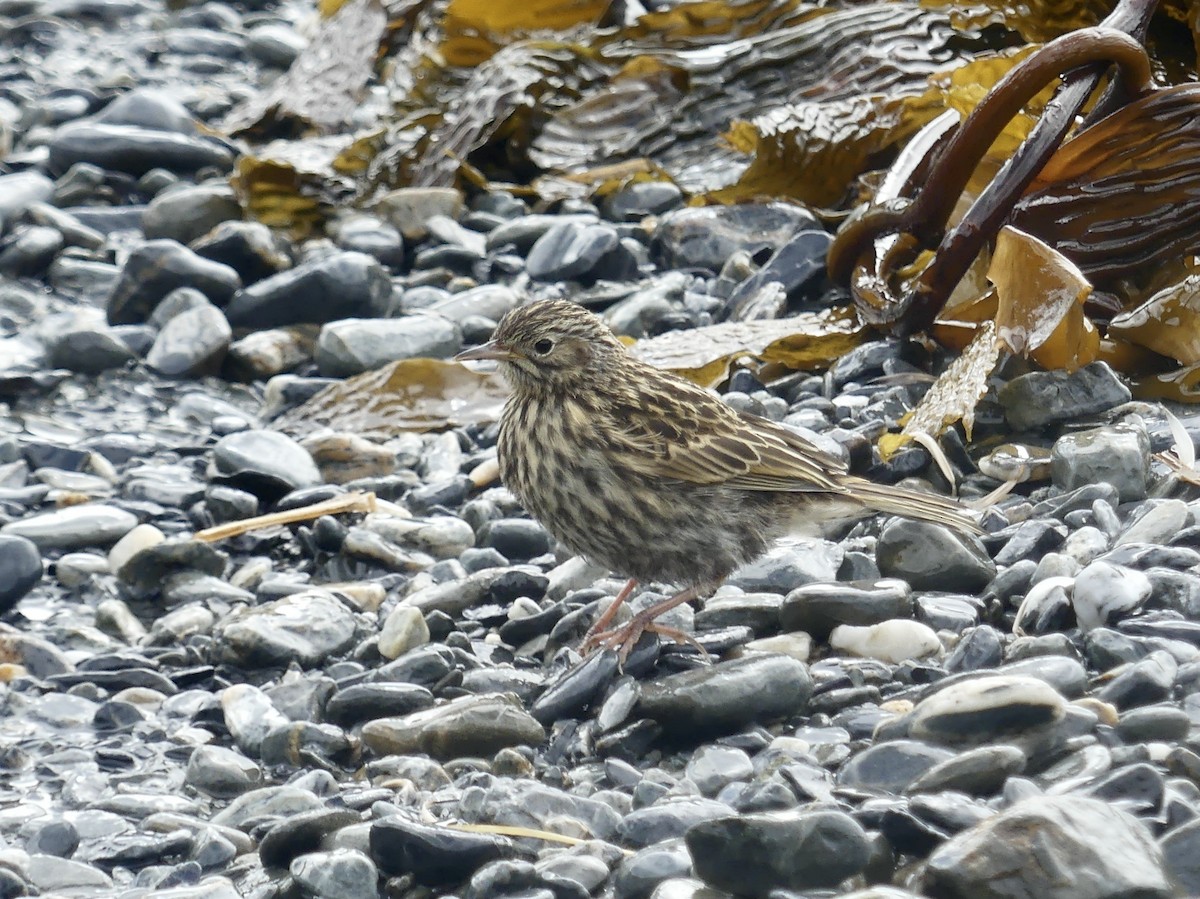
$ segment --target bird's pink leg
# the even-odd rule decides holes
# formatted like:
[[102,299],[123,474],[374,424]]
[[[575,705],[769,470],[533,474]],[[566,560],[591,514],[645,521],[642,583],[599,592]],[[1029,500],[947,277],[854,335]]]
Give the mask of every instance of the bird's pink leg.
[[580,647],[580,653],[585,654],[596,642],[597,636],[605,632],[618,612],[620,608],[626,601],[638,584],[637,578],[630,578],[601,616],[594,622],[585,635]]
[[701,592],[699,588],[692,587],[654,604],[635,614],[631,620],[618,628],[593,634],[589,633],[588,641],[595,645],[601,645],[618,650],[618,659],[622,666],[643,633],[648,630],[660,633],[679,642],[688,642],[700,649],[703,657],[707,657],[706,653],[693,638],[677,630],[660,626],[654,624],[654,619],[672,609],[699,596]]

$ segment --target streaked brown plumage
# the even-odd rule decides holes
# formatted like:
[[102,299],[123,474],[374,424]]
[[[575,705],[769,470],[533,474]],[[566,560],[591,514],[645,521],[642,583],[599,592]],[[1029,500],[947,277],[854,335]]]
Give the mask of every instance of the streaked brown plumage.
[[635,359],[598,318],[575,303],[541,300],[508,312],[488,344],[459,355],[459,359],[496,359],[513,390],[501,420],[498,454],[503,481],[545,528],[572,551],[637,581],[667,581],[686,587],[683,593],[636,616],[630,624],[607,633],[589,633],[589,640],[619,647],[624,655],[656,615],[715,586],[739,566],[760,556],[779,538],[796,533],[819,533],[823,525],[880,511],[945,524],[962,530],[979,531],[969,512],[951,498],[876,484],[848,474],[843,464],[782,425],[735,410],[697,385]]

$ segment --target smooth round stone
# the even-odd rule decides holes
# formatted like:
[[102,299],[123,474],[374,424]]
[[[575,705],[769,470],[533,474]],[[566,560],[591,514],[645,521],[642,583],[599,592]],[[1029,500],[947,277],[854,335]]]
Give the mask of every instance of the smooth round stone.
[[[1068,698],[1082,696],[1088,688],[1089,682],[1087,671],[1079,661],[1066,655],[1049,654],[1043,655],[1035,654],[1005,664],[997,670],[996,674],[1032,677],[1047,683],[1059,693]],[[1062,635],[1049,635],[1045,638],[1036,638],[1043,640]]]
[[229,267],[238,273],[243,284],[250,285],[291,268],[291,259],[285,251],[286,245],[282,238],[277,237],[268,227],[259,222],[227,221],[217,225],[210,231],[192,242],[191,247],[198,255]]
[[1144,429],[1121,426],[1099,428],[1063,435],[1054,444],[1052,459],[1052,474],[1055,485],[1065,490],[1073,490],[1086,485],[1102,482],[1110,484],[1116,489],[1121,502],[1141,500],[1146,496],[1150,445]]
[[511,561],[525,561],[547,553],[552,547],[550,536],[539,523],[530,519],[518,519],[495,519],[484,526],[479,536],[479,546],[494,548]]
[[289,871],[294,881],[303,889],[315,896],[337,896],[343,899],[376,899],[378,875],[375,863],[363,853],[350,849],[341,849],[328,852],[317,852],[299,856],[292,861]]
[[176,315],[169,320],[157,336],[146,358],[147,365],[161,374],[170,377],[196,377],[218,374],[232,340],[232,330],[221,311],[208,302]]
[[705,604],[704,608],[695,615],[696,627],[702,630],[713,630],[726,627],[748,626],[756,633],[768,634],[778,631],[780,624],[780,613],[784,600],[778,593],[745,593],[737,591],[727,591],[711,597]]
[[[739,568],[727,579],[727,583],[748,592],[770,592],[787,594],[807,584],[824,584],[835,582],[845,556],[845,549],[839,544],[824,540],[807,540],[796,544],[777,547],[758,559]],[[805,629],[781,620],[785,629]]]
[[1160,844],[1166,866],[1171,878],[1187,896],[1200,894],[1200,818],[1196,818],[1178,827],[1162,836]]
[[213,303],[220,306],[228,302],[241,283],[237,273],[227,266],[205,259],[175,240],[147,240],[130,253],[107,300],[107,317],[110,324],[134,324],[146,321],[160,302],[173,291],[182,287],[190,287],[200,291]]
[[226,365],[230,378],[247,381],[266,380],[281,373],[290,371],[311,360],[315,344],[311,336],[301,327],[256,331],[230,343]]
[[1151,583],[1145,574],[1139,571],[1114,565],[1104,561],[1095,561],[1083,569],[1075,578],[1071,599],[1080,627],[1086,631],[1108,624],[1135,611],[1148,599],[1151,593]]
[[0,527],[0,535],[26,538],[37,545],[39,549],[73,549],[91,546],[102,546],[114,543],[138,524],[137,518],[130,512],[110,506],[88,503],[26,517]]
[[185,780],[190,786],[214,798],[231,798],[261,786],[263,779],[263,774],[257,763],[234,750],[218,746],[199,746],[191,753],[186,770]]
[[838,772],[837,781],[840,786],[897,794],[901,793],[930,769],[953,758],[953,753],[943,748],[912,740],[895,740],[874,745],[850,758]]
[[347,650],[354,642],[357,632],[355,616],[344,604],[325,591],[313,589],[257,606],[239,608],[222,619],[214,631],[214,640],[221,660],[240,667],[253,668],[296,663],[304,667],[312,667]]
[[165,541],[166,537],[160,529],[151,524],[140,524],[132,529],[113,545],[108,554],[108,562],[110,570],[114,573],[118,572],[135,556],[144,551]]
[[540,722],[548,726],[560,719],[577,716],[590,705],[611,684],[618,672],[618,663],[614,652],[599,652],[591,655],[580,664],[568,670],[554,680],[530,707],[530,713]]
[[630,184],[605,198],[602,207],[605,214],[610,220],[621,222],[638,222],[648,216],[659,215],[680,206],[682,202],[682,192],[678,186],[668,181],[649,181]]
[[665,884],[674,883],[690,874],[692,867],[691,859],[682,838],[650,846],[640,850],[623,860],[614,877],[615,893],[617,897],[638,897],[650,895],[657,896]]
[[[637,847],[649,846],[683,836],[687,830],[699,823],[732,815],[734,810],[726,803],[702,797],[664,795],[652,804],[629,812],[621,822],[619,833],[623,841]],[[635,790],[635,801],[639,798]]]
[[341,829],[358,825],[362,819],[358,812],[343,808],[319,808],[285,816],[267,832],[259,844],[258,851],[263,865],[272,868],[283,868],[289,866],[293,860],[307,853],[317,850],[329,840]]
[[238,747],[249,756],[259,756],[262,742],[268,732],[273,728],[286,725],[288,720],[274,705],[269,697],[261,690],[249,684],[236,684],[221,691],[220,702],[225,724]]
[[689,761],[685,771],[688,777],[704,796],[714,796],[730,783],[749,779],[753,775],[754,767],[749,756],[744,750],[731,747],[713,746],[699,748]]
[[1158,705],[1132,709],[1121,713],[1117,728],[1117,734],[1127,743],[1159,741],[1174,742],[1183,740],[1187,735],[1191,726],[1190,718],[1185,711],[1174,706]]
[[743,251],[753,256],[764,250],[774,250],[802,230],[809,230],[819,225],[811,214],[802,207],[780,202],[679,209],[662,216],[654,233],[653,243],[665,267],[684,269],[698,268],[718,272],[733,253]]
[[90,163],[108,170],[139,176],[157,168],[181,172],[194,172],[205,167],[228,171],[233,167],[233,155],[229,148],[217,141],[193,134],[183,134],[135,126],[97,122],[77,122],[65,125],[56,130],[49,144],[49,160],[52,168],[63,171],[78,163]]
[[167,91],[150,88],[138,87],[120,95],[107,105],[95,116],[95,120],[109,124],[131,125],[183,134],[193,134],[196,130],[195,121],[185,106]]
[[644,684],[635,715],[656,720],[672,740],[695,741],[708,734],[732,732],[750,723],[767,722],[803,712],[812,694],[812,679],[803,663],[787,656],[757,654],[669,676]]
[[292,439],[276,431],[248,430],[222,437],[213,448],[209,477],[247,491],[263,499],[275,500],[292,491],[322,484],[320,472],[309,453]]
[[45,203],[51,199],[55,190],[55,182],[38,171],[24,171],[0,175],[0,222],[9,223],[18,220],[34,203]]
[[948,686],[920,702],[912,712],[910,731],[915,738],[941,743],[986,743],[1005,735],[1017,734],[1042,727],[1062,720],[1066,713],[1066,701],[1055,689],[1042,681],[1031,677],[1006,675],[968,679]]
[[325,707],[325,716],[334,723],[347,727],[360,722],[384,717],[401,716],[431,707],[434,703],[433,694],[425,687],[410,683],[380,682],[355,684],[338,690],[329,700]]
[[456,558],[473,546],[475,541],[474,531],[468,523],[457,517],[444,515],[436,515],[425,518],[402,519],[390,516],[369,516],[363,522],[367,528],[400,545],[411,546],[429,554],[438,559]]
[[991,796],[999,791],[1009,776],[1023,771],[1026,764],[1025,754],[1015,746],[996,745],[970,749],[933,766],[908,785],[906,792],[913,794],[922,793],[936,793],[952,790],[976,796]]
[[807,662],[811,656],[813,648],[813,641],[810,635],[802,632],[791,632],[749,641],[743,647],[744,652],[750,652],[785,655],[796,659],[802,662]]
[[420,823],[404,815],[393,815],[373,822],[370,832],[370,853],[383,872],[394,875],[410,875],[419,883],[432,886],[460,881],[466,873],[474,871],[490,861],[515,855],[515,848],[508,838],[498,835],[463,831]]
[[394,227],[372,216],[362,215],[355,215],[339,221],[332,230],[339,247],[345,250],[364,253],[375,258],[385,265],[396,269],[404,265],[405,258],[403,237]]
[[1117,537],[1114,546],[1142,544],[1161,544],[1167,542],[1186,527],[1189,516],[1189,510],[1187,504],[1180,500],[1168,499],[1159,502],[1134,522]]
[[418,358],[446,358],[462,348],[462,335],[457,323],[437,315],[416,314],[394,319],[345,318],[325,325],[321,330],[316,347],[316,360],[322,376],[343,377],[357,374],[402,359]]
[[49,361],[51,365],[86,374],[95,374],[124,366],[135,359],[135,354],[113,331],[106,328],[78,328],[63,333],[52,342],[49,352]]
[[907,583],[901,580],[887,579],[868,584],[815,583],[802,586],[789,593],[780,614],[780,623],[783,629],[805,631],[818,640],[827,639],[832,630],[840,625],[870,625],[893,619],[910,617],[913,610],[912,592]]
[[933,629],[919,622],[905,619],[895,619],[866,627],[840,625],[834,629],[828,640],[832,649],[896,664],[909,659],[918,659],[941,652],[942,645]]
[[241,219],[243,212],[228,184],[202,184],[165,191],[156,196],[147,207],[143,219],[143,230],[147,239],[167,238],[186,244],[203,235],[222,222]]
[[1062,370],[1030,372],[1012,379],[1001,388],[998,397],[1009,423],[1017,430],[1032,430],[1051,424],[1105,411],[1130,400],[1132,394],[1105,362],[1095,362],[1069,373]]
[[1127,667],[1101,689],[1097,698],[1123,709],[1159,702],[1171,698],[1173,685],[1179,666],[1168,652],[1158,650]]
[[42,825],[32,834],[26,843],[26,850],[31,853],[45,854],[61,858],[68,858],[74,854],[80,843],[80,836],[77,828],[68,820],[55,820]]
[[781,291],[783,298],[801,297],[806,290],[815,288],[814,281],[824,278],[826,271],[826,257],[833,238],[826,230],[817,228],[803,231],[793,237],[777,250],[758,271],[743,280],[734,287],[726,303],[726,308],[732,316],[739,316],[759,302],[765,290]]
[[0,534],[0,613],[9,610],[21,599],[30,592],[43,576],[43,564],[38,547],[33,541],[22,536]]
[[533,244],[526,261],[527,271],[532,279],[544,281],[579,280],[588,276],[601,262],[605,255],[616,249],[619,243],[618,233],[610,226],[599,224],[585,224],[567,221],[553,226]]
[[0,253],[0,271],[13,277],[32,276],[43,272],[65,245],[64,235],[55,228],[44,226],[28,225],[21,227],[9,238],[5,247]]
[[248,53],[263,64],[282,69],[287,69],[307,45],[306,41],[291,28],[277,23],[265,22],[249,29],[246,36],[246,48]]
[[362,738],[365,745],[378,754],[424,752],[437,759],[452,759],[469,755],[489,756],[503,748],[525,744],[540,745],[545,738],[545,731],[535,719],[503,695],[486,694],[460,697],[438,707],[395,718],[380,718],[363,725]]
[[887,577],[894,577],[908,582],[913,589],[972,593],[985,587],[996,575],[996,566],[976,539],[965,535],[957,535],[947,527],[926,522],[897,519],[889,520],[880,535],[876,549],[876,557],[881,572]]
[[411,606],[396,606],[385,620],[380,632],[378,647],[380,655],[389,660],[397,658],[415,647],[429,643],[430,631],[423,615],[419,610]]
[[[93,576],[110,573],[109,563],[105,556],[87,552],[63,554],[55,563],[55,576],[59,583],[70,589],[78,588],[89,581]],[[0,560],[5,557],[0,549]]]
[[428,307],[428,311],[462,324],[468,319],[478,316],[497,322],[509,311],[520,303],[521,296],[511,288],[503,285],[481,285],[481,286],[448,296],[435,302]]
[[24,870],[28,882],[42,893],[76,895],[99,891],[112,891],[113,883],[112,878],[92,864],[61,858],[46,854],[30,855]]
[[436,216],[445,216],[456,220],[466,210],[462,192],[452,188],[424,187],[406,187],[391,191],[381,196],[376,203],[375,211],[397,228],[406,240],[417,241],[424,239],[429,233],[428,222]]
[[271,768],[286,765],[297,766],[303,764],[306,759],[322,759],[334,763],[349,761],[351,753],[350,739],[342,729],[332,724],[320,724],[309,721],[292,721],[273,728],[266,733],[261,744],[260,753],[263,764]]
[[863,871],[871,854],[867,834],[853,818],[839,810],[767,815],[743,815],[700,823],[688,831],[685,840],[697,875],[710,885],[742,895],[762,896],[774,889],[804,890],[832,886]]
[[213,815],[212,823],[219,826],[239,828],[247,822],[260,821],[267,818],[294,818],[309,812],[327,812],[322,800],[310,790],[292,785],[266,786],[265,787],[245,793],[232,800],[225,808]]
[[386,313],[392,290],[390,275],[377,259],[365,254],[354,252],[337,252],[284,271],[239,290],[224,309],[232,327],[266,328],[302,323],[323,323],[358,317],[369,318]]
[[1014,895],[1036,896],[1040,899],[1080,899],[1084,897],[1138,897],[1150,899],[1175,895],[1168,880],[1162,852],[1144,825],[1130,815],[1103,801],[1064,796],[1028,799],[951,838],[929,856],[923,879],[923,891],[936,896],[970,896],[974,899],[1008,899]]

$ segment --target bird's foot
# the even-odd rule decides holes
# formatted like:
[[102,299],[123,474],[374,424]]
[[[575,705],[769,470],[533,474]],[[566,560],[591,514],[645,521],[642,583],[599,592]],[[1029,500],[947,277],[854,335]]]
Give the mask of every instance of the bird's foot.
[[699,653],[701,658],[707,661],[708,652],[694,637],[681,630],[656,623],[651,609],[647,609],[634,615],[630,621],[618,627],[589,636],[581,646],[580,652],[585,655],[596,647],[617,650],[619,666],[623,667],[628,657],[644,633],[650,632],[682,644],[687,644],[695,648]]

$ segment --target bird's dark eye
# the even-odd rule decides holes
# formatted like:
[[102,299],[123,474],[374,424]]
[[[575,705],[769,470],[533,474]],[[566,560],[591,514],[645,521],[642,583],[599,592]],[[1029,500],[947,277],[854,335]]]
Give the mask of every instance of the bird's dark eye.
[[544,338],[537,341],[533,346],[535,352],[541,355],[545,355],[553,349],[553,341],[547,338]]

